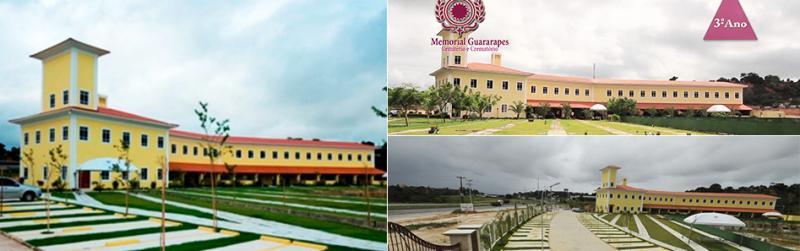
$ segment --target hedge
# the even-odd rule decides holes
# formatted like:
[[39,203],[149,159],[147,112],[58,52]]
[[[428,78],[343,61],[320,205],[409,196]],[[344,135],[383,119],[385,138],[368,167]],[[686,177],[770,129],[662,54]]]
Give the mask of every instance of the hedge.
[[625,122],[650,126],[657,126],[696,131],[742,135],[800,135],[800,119],[780,118],[724,118],[702,117],[656,117],[626,116],[621,120]]

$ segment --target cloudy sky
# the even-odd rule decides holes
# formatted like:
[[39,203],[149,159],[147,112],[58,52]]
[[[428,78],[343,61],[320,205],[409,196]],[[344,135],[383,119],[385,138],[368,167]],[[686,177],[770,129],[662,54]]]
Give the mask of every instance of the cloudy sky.
[[[657,1],[627,0],[582,0],[560,1],[538,0],[485,0],[486,18],[472,37],[487,39],[509,39],[512,45],[501,48],[504,65],[529,72],[592,77],[592,63],[597,63],[597,78],[666,79],[677,75],[683,80],[706,80],[738,76],[743,72],[755,72],[762,75],[771,74],[793,79],[800,78],[800,32],[796,32],[800,24],[800,0],[739,0],[759,38],[758,42],[726,41],[706,42],[702,39],[721,2],[717,0],[679,0]],[[428,74],[439,68],[440,49],[430,45],[430,41],[441,29],[441,25],[435,21],[433,0],[389,1],[388,37],[389,61],[389,85],[395,86],[405,83],[414,83],[420,86],[430,86],[434,80]],[[490,52],[470,54],[469,61],[488,63]]]
[[199,130],[193,110],[199,100],[209,101],[212,114],[231,120],[232,134],[283,138],[287,136],[344,140],[367,140],[379,142],[385,138],[386,124],[372,113],[370,106],[385,104],[387,99],[381,89],[386,83],[386,5],[379,1],[182,1],[6,1],[0,2],[0,118],[0,143],[19,145],[18,127],[7,120],[40,112],[41,65],[39,61],[27,56],[71,37],[111,51],[108,55],[101,57],[99,72],[99,92],[108,95],[111,107],[179,124],[181,129]]
[[631,186],[670,191],[682,191],[716,183],[726,186],[768,185],[772,182],[797,183],[800,179],[800,137],[742,136],[700,137],[599,137],[392,137],[389,150],[390,184],[403,184],[458,188],[458,176],[465,176],[474,180],[473,186],[484,192],[505,194],[504,193],[535,190],[538,177],[543,187],[559,181],[558,191],[568,187],[571,191],[590,192],[600,185],[599,169],[609,165],[616,165],[622,167],[618,174],[618,180],[626,176]]

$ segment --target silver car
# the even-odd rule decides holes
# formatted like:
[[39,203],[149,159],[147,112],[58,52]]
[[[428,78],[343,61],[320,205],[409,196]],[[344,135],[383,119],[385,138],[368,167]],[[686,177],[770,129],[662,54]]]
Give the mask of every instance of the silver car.
[[0,177],[0,186],[2,186],[3,194],[3,200],[18,199],[22,201],[31,201],[35,200],[41,196],[42,192],[40,188],[33,186],[18,183],[18,182],[10,178],[6,177]]

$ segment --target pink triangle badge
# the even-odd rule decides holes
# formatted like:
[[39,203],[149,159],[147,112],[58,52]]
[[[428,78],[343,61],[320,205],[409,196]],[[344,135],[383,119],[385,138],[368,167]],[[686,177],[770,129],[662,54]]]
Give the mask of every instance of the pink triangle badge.
[[738,0],[722,0],[721,4],[710,24],[708,29],[704,37],[704,40],[757,40],[756,35],[742,7]]

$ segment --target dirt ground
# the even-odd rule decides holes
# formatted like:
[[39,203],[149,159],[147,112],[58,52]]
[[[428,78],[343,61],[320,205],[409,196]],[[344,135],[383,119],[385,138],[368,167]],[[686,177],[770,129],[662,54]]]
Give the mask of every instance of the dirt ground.
[[424,224],[433,226],[428,226],[413,230],[412,232],[428,242],[441,245],[446,245],[450,243],[448,237],[442,234],[447,231],[455,228],[459,225],[468,224],[482,224],[491,221],[500,212],[494,211],[490,212],[484,212],[465,214],[452,214],[424,217],[399,221],[397,223],[407,227],[410,226]]

